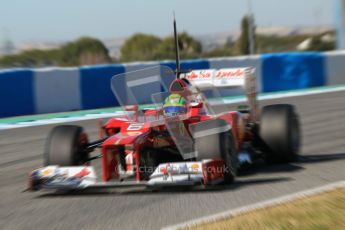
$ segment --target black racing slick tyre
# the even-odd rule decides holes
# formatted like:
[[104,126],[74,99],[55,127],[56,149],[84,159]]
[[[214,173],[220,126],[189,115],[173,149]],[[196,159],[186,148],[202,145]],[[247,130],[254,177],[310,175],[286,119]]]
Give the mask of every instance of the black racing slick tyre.
[[299,120],[298,116],[295,111],[294,106],[287,104],[278,104],[274,105],[265,106],[262,111],[260,123],[260,136],[262,140],[263,149],[266,155],[267,162],[280,162],[284,163],[291,162],[296,160],[299,152],[301,139],[300,131]]
[[88,151],[85,151],[85,147],[88,143],[87,135],[84,132],[82,127],[70,125],[60,125],[53,128],[48,137],[46,141],[44,155],[44,165],[74,166],[82,165],[86,162],[89,157]]
[[140,153],[140,165],[139,163],[140,179],[143,180],[149,180],[151,175],[154,171],[158,165],[158,158],[157,160],[158,155],[156,151],[154,149],[144,148]]
[[220,134],[221,145],[222,153],[222,157],[224,161],[224,184],[228,184],[232,183],[235,179],[237,172],[238,165],[238,161],[236,149],[232,133],[231,132],[228,132]]
[[233,136],[229,124],[223,120],[211,120],[198,123],[193,126],[191,132],[192,130],[194,141],[194,148],[197,154],[196,160],[213,159],[224,159],[224,180],[225,184],[229,184],[234,181],[237,171],[238,164],[237,153]]

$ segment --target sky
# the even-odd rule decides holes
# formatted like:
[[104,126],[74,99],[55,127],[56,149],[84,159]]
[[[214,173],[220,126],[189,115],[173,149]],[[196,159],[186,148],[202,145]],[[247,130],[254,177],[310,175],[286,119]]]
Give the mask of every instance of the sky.
[[[23,42],[42,41],[58,42],[71,40],[83,36],[91,36],[102,39],[121,37],[126,37],[138,32],[150,33],[160,36],[169,35],[172,31],[172,12],[175,11],[179,31],[185,31],[195,35],[234,31],[238,30],[241,19],[247,11],[248,7],[247,0],[113,0],[0,0],[0,37],[8,37],[15,43]],[[256,23],[258,27],[275,26],[304,26],[333,25],[335,21],[335,0],[251,0]]]

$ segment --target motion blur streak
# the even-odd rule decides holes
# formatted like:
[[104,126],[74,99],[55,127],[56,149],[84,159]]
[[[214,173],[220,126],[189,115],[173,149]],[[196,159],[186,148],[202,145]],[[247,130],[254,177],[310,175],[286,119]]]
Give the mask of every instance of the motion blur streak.
[[[227,188],[211,191],[188,191],[150,192],[140,193],[136,192],[119,194],[116,190],[100,191],[84,194],[68,194],[22,193],[26,186],[26,173],[42,164],[41,154],[43,150],[44,140],[53,125],[6,130],[0,131],[0,192],[1,196],[0,205],[0,226],[4,229],[44,229],[48,226],[52,229],[140,229],[156,229],[235,208],[314,187],[337,181],[344,180],[345,170],[345,102],[345,91],[313,95],[266,100],[261,104],[282,103],[291,103],[296,105],[301,117],[303,132],[303,146],[302,157],[298,163],[286,165],[277,165],[254,168],[244,175],[238,177],[236,183]],[[75,124],[83,125],[94,139],[97,135],[97,120],[75,122]]]

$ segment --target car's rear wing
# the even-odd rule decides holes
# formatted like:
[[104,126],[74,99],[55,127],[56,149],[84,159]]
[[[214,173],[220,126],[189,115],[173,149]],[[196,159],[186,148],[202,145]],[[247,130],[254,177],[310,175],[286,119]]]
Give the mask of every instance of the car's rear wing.
[[207,88],[211,87],[218,88],[242,88],[245,90],[248,101],[251,111],[252,118],[255,122],[258,117],[257,110],[258,106],[257,99],[256,81],[255,76],[255,68],[249,67],[244,68],[234,68],[212,69],[199,70],[195,70],[180,76],[186,79],[193,85],[199,88]]

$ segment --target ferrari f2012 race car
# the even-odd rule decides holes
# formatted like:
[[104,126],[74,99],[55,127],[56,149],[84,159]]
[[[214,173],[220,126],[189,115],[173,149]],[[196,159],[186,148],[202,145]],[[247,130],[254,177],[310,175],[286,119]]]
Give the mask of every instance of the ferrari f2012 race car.
[[[158,66],[114,76],[111,80],[111,88],[123,109],[123,115],[109,119],[100,129],[102,136],[99,141],[88,142],[88,136],[81,126],[63,125],[55,127],[47,138],[44,155],[44,166],[31,172],[29,178],[29,190],[52,189],[64,189],[68,190],[92,188],[140,186],[158,188],[168,186],[182,186],[228,184],[234,180],[238,169],[244,164],[251,164],[257,157],[272,162],[290,162],[296,158],[300,147],[300,137],[299,118],[293,105],[283,104],[268,105],[259,110],[257,98],[255,73],[253,68],[239,68],[231,69],[180,71],[180,67],[177,48],[176,70],[163,66]],[[237,94],[242,91],[246,98],[246,104],[235,111],[228,108],[229,99],[224,99],[224,94]],[[98,181],[94,168],[89,162],[101,158],[102,181]],[[95,149],[100,149],[100,154],[96,156],[89,156]]]
[[[193,185],[202,184],[206,186],[221,183],[231,183],[235,178],[237,169],[243,164],[249,164],[256,158],[260,157],[270,161],[288,162],[294,160],[299,151],[299,125],[298,116],[293,106],[282,104],[265,106],[259,115],[253,68],[209,70],[198,70],[189,72],[176,79],[171,80],[175,72],[167,67],[159,66],[112,77],[112,88],[118,100],[123,106],[125,112],[123,116],[110,119],[100,130],[106,136],[97,141],[89,143],[88,138],[82,127],[67,125],[58,126],[53,129],[47,139],[44,155],[44,167],[30,172],[30,189],[80,189],[91,187],[151,186]],[[221,90],[236,91],[238,87],[244,87],[248,102],[246,107],[242,107],[237,111],[227,111],[221,95]],[[97,182],[94,170],[89,161],[101,158],[103,182]],[[142,110],[137,103],[150,99],[152,103]],[[97,148],[101,149],[99,156],[89,157],[90,153]],[[172,83],[165,92],[165,81]],[[174,103],[183,100],[182,104]],[[161,78],[158,74],[165,74]]]

